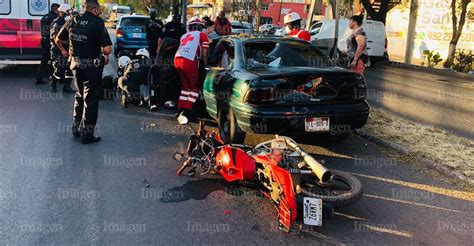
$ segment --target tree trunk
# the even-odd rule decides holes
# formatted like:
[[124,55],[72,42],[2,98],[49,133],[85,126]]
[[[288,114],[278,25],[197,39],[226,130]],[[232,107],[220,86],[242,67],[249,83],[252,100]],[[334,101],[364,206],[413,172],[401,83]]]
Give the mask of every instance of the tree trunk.
[[451,67],[453,63],[456,50],[457,44],[462,34],[463,28],[465,23],[467,12],[467,5],[469,4],[470,0],[461,0],[461,12],[459,18],[459,23],[457,20],[456,10],[457,8],[457,0],[452,0],[451,7],[452,14],[453,30],[452,38],[450,42],[448,54],[446,61],[443,65],[446,69]]
[[261,8],[261,0],[256,0],[255,16],[256,20],[256,26],[255,28],[258,33],[259,29],[259,28],[261,24],[260,10]]

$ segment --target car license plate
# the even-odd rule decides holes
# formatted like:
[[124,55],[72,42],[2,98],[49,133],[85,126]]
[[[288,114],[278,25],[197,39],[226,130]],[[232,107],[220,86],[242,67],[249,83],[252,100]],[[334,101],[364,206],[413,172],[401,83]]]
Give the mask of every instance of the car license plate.
[[325,132],[330,131],[330,121],[329,117],[318,117],[316,118],[306,118],[305,121],[305,131],[308,132]]
[[303,223],[307,225],[316,226],[322,226],[322,199],[314,198],[304,197],[303,208]]
[[132,36],[134,38],[141,38],[142,36],[142,34],[140,33],[133,33]]

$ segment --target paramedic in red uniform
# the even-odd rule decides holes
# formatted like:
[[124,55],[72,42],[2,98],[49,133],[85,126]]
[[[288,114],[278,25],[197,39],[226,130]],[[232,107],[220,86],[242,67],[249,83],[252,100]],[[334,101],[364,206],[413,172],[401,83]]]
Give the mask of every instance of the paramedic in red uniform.
[[286,26],[286,31],[288,35],[292,37],[297,38],[310,42],[310,40],[311,36],[309,32],[303,29],[301,29],[301,20],[302,20],[299,14],[295,12],[294,12],[287,14],[284,18],[284,23]]
[[209,42],[207,35],[203,32],[204,24],[199,18],[195,17],[189,21],[188,27],[189,31],[180,38],[180,46],[175,56],[174,64],[179,76],[182,88],[178,103],[178,116],[177,120],[180,125],[186,125],[191,117],[194,104],[199,98],[199,84],[200,80],[199,71],[199,66],[207,66]]

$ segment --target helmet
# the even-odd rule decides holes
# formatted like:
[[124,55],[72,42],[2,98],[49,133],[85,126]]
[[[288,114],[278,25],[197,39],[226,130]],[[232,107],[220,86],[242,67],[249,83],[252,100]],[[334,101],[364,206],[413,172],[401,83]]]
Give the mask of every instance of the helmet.
[[127,65],[131,63],[131,61],[130,57],[126,56],[121,56],[118,60],[118,67],[121,69],[125,68]]
[[59,12],[63,12],[65,13],[72,8],[71,7],[69,4],[61,4],[59,8],[58,9]]
[[149,10],[149,16],[152,18],[156,18],[157,14],[157,10],[153,8]]
[[284,20],[284,24],[287,24],[295,21],[300,20],[302,19],[298,13],[297,12],[294,12],[290,13],[286,15],[285,14]]
[[144,56],[148,58],[150,58],[150,55],[148,50],[144,48],[140,49],[136,52],[136,54],[134,55],[139,56]]
[[189,20],[188,25],[188,26],[193,25],[200,25],[204,26],[204,23],[199,19],[200,18],[196,16],[194,17],[193,17]]

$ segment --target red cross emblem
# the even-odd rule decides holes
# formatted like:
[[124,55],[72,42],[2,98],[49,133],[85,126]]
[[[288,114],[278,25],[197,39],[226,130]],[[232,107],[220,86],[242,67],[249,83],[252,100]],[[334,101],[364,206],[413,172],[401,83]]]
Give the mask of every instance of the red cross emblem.
[[194,36],[192,34],[188,34],[185,38],[181,40],[181,45],[186,46],[188,42],[192,41],[194,40]]

